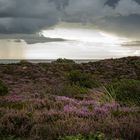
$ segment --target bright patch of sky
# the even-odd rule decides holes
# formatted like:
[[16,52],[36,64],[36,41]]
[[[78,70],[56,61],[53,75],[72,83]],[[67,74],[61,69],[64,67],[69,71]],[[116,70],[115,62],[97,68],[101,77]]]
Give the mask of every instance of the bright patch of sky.
[[96,59],[115,58],[129,56],[133,56],[135,55],[140,56],[140,47],[136,46],[130,46],[128,47],[121,45],[129,41],[132,41],[125,38],[123,38],[113,35],[97,30],[90,28],[78,27],[80,28],[74,27],[57,26],[53,28],[48,30],[45,30],[41,32],[45,37],[66,39],[66,41],[58,42],[50,42],[42,43],[30,44],[26,44],[23,40],[22,42],[18,42],[3,40],[0,41],[0,58],[2,59],[6,58],[7,59],[55,59],[59,58],[78,59]]

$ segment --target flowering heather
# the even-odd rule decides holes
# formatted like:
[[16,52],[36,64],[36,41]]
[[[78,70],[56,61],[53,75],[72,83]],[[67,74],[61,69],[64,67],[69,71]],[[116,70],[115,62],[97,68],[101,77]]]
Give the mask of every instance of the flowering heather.
[[7,95],[9,96],[5,96],[4,98],[6,101],[7,102],[14,102],[12,103],[16,102],[20,102],[24,101],[24,97],[20,95]]
[[79,103],[78,100],[64,96],[56,96],[56,100],[60,101],[74,104],[78,104]]
[[[49,136],[53,138],[51,140],[59,136],[67,134],[66,135],[82,133],[82,134],[86,134],[89,132],[95,132],[99,130],[104,133],[113,135],[121,137],[120,133],[122,125],[121,123],[125,121],[128,125],[128,120],[131,121],[131,126],[129,123],[129,130],[134,131],[137,138],[139,130],[136,124],[140,121],[137,116],[132,116],[139,113],[139,108],[135,107],[124,107],[115,102],[105,103],[99,103],[94,100],[90,100],[86,99],[82,100],[78,100],[73,98],[69,98],[64,96],[48,97],[46,96],[44,99],[36,98],[25,100],[26,107],[22,112],[19,110],[15,110],[11,108],[5,111],[1,108],[2,114],[0,112],[0,129],[7,129],[6,133],[11,134],[11,132],[18,136],[23,134],[27,134],[26,128],[29,126],[30,128],[27,130],[31,130],[31,133],[38,134],[39,139],[42,139],[43,135],[49,131]],[[125,135],[126,138],[132,138],[129,140],[135,140],[133,135],[130,137],[126,126],[123,126],[126,132]],[[20,101],[20,96],[13,96],[17,98],[12,103],[17,103],[15,101]],[[21,128],[17,121],[17,117],[22,124]],[[29,121],[23,123],[22,120],[22,115],[23,113],[23,121],[26,119]],[[66,128],[62,131],[61,129],[62,127]],[[15,130],[14,126],[17,127],[19,128]],[[53,134],[51,134],[52,132],[53,130]],[[62,107],[57,107],[60,106]],[[3,124],[4,121],[4,126]],[[11,130],[12,127],[12,132]]]
[[67,105],[65,106],[64,107],[64,111],[70,113],[76,112],[77,110],[77,108],[75,106]]
[[82,105],[83,105],[87,106],[85,105],[89,105],[98,106],[99,104],[100,103],[94,100],[83,100],[78,103]]
[[119,110],[121,112],[127,113],[136,112],[140,112],[140,108],[138,107],[120,107]]
[[[139,65],[140,57],[128,58],[114,60],[110,60],[86,64],[53,64],[31,64],[27,63],[6,65],[0,65],[0,80],[2,80],[8,88],[8,93],[0,97],[0,140],[6,140],[10,136],[14,138],[13,140],[17,138],[31,140],[58,140],[59,137],[72,136],[76,136],[80,134],[86,138],[89,134],[95,134],[99,132],[103,133],[108,137],[112,137],[113,140],[121,138],[124,140],[140,140],[140,107],[134,102],[130,104],[123,104],[125,98],[129,99],[125,94],[119,94],[126,97],[120,100],[115,100],[115,96],[112,95],[113,100],[107,97],[105,89],[102,87],[90,89],[86,89],[87,92],[76,83],[71,84],[67,76],[69,75],[70,71],[80,71],[80,76],[85,72],[90,73],[93,80],[98,81],[104,86],[108,85],[116,79],[121,79],[123,78],[139,80],[140,75],[139,71],[140,65]],[[130,86],[129,90],[131,89],[132,93],[135,91],[135,85],[133,89]],[[121,89],[119,93],[124,93]],[[134,94],[130,94],[132,96],[135,98]],[[127,88],[130,84],[126,85]],[[112,94],[114,93],[111,89]],[[138,85],[138,90],[140,86]]]
[[118,110],[116,109],[120,108],[120,104],[119,104],[116,102],[110,102],[112,103],[107,103],[102,106],[105,108],[111,110]]

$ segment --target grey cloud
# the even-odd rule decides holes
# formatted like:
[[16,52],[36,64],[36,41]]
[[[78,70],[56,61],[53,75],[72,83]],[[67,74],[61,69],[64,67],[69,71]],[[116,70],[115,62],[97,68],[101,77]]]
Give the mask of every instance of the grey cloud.
[[97,24],[99,29],[109,32],[111,32],[118,35],[124,36],[135,39],[140,39],[140,27],[139,29],[140,21],[140,15],[136,14],[132,14],[134,15],[124,16],[108,17],[106,17],[98,21],[97,21],[96,25]]
[[118,4],[115,9],[115,13],[125,16],[127,16],[131,14],[140,14],[140,5],[134,0],[120,0],[118,3]]
[[139,4],[140,4],[140,0],[134,0]]
[[139,27],[140,17],[140,4],[139,0],[0,0],[0,33],[6,34],[13,33],[24,33],[30,34],[38,32],[43,29],[47,28],[56,24],[59,22],[69,22],[86,23],[90,23],[96,26],[101,29],[126,36],[131,36],[130,33],[133,33],[132,37],[133,36],[139,37],[140,31]]
[[65,20],[68,22],[78,22],[89,23],[93,23],[94,26],[101,30],[102,30],[127,37],[136,38],[140,39],[140,27],[139,29],[140,21],[140,6],[137,0],[98,0],[93,1],[89,0],[86,1],[82,0],[80,4],[79,5],[78,0],[70,0],[69,6],[66,9],[66,16],[64,20]]
[[115,8],[118,3],[120,0],[106,0],[108,1],[104,4],[110,6],[114,8]]
[[7,34],[3,34],[5,35],[0,34],[0,39],[3,40],[10,40],[8,39],[12,40],[11,39],[15,41],[16,42],[21,42],[23,40],[28,44],[45,43],[48,42],[57,42],[66,41],[66,40],[59,38],[47,38],[41,35],[35,34],[13,34],[15,35]]
[[131,42],[126,42],[121,45],[123,46],[125,46],[130,47],[128,46],[135,47],[140,47],[140,41],[129,41]]
[[9,0],[3,1],[5,0],[0,0],[0,33],[34,33],[40,31],[42,28],[49,27],[58,23],[59,18],[59,14],[60,14],[56,7],[54,3],[50,2],[48,1],[50,0],[39,0],[41,1],[35,0]]
[[47,19],[31,18],[22,18],[18,17],[20,18],[0,18],[0,33],[8,33],[6,34],[11,33],[34,33],[40,31],[40,29],[45,28],[43,27],[48,27],[56,24],[59,21],[55,18],[53,18],[51,17],[48,21]]

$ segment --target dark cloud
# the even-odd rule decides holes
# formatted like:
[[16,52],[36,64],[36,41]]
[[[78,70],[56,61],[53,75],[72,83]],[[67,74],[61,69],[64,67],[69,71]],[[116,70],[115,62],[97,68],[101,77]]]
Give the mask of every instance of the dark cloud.
[[43,29],[48,28],[62,21],[63,22],[90,23],[101,29],[118,34],[126,36],[135,37],[140,37],[140,31],[139,27],[140,23],[140,0],[0,0],[0,33],[7,34],[22,33],[26,34],[30,34],[38,32]]
[[134,0],[139,4],[140,4],[140,0]]
[[34,33],[40,31],[40,29],[44,28],[49,27],[58,23],[60,13],[56,6],[54,2],[50,2],[50,0],[23,0],[0,0],[0,33]]
[[108,17],[106,17],[101,20],[97,21],[96,25],[97,24],[98,24],[98,28],[104,30],[108,32],[111,32],[115,34],[128,37],[132,38],[136,39],[134,38],[140,39],[140,27],[139,29],[140,21],[140,15],[136,14],[132,14],[134,15],[124,16]]
[[130,47],[128,46],[135,47],[140,47],[140,41],[129,41],[131,42],[126,42],[121,45],[123,46],[125,46]]
[[40,29],[45,28],[43,27],[48,27],[54,25],[58,22],[56,18],[50,18],[49,20],[45,19],[33,18],[23,18],[17,17],[19,18],[0,18],[0,33],[4,33],[8,34],[15,33],[31,33],[29,34],[34,33],[40,31]]
[[104,4],[110,6],[114,8],[115,8],[118,3],[120,0],[109,0]]
[[27,44],[45,43],[48,42],[61,42],[66,41],[66,40],[59,38],[51,38],[45,37],[41,35],[37,34],[13,34],[15,35],[11,34],[13,35],[9,34],[6,34],[2,35],[1,33],[0,38],[1,40],[5,40],[6,38],[6,40],[11,39],[15,41],[16,42],[22,42],[23,39]]

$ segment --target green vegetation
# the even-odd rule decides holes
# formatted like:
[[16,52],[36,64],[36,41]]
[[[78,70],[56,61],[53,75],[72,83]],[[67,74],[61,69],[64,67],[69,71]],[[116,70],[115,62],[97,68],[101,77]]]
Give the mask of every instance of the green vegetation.
[[[102,133],[97,133],[95,134],[90,134],[85,136],[80,134],[75,136],[67,136],[59,138],[59,140],[113,140],[110,138],[106,138],[104,134]],[[118,138],[117,140],[119,140]]]
[[140,81],[138,80],[132,80],[124,79],[117,82],[114,82],[106,86],[108,92],[109,92],[111,96],[119,102],[126,105],[139,105],[140,107]]
[[78,71],[74,70],[76,71],[71,71],[68,76],[68,78],[71,84],[73,84],[78,85],[82,87],[89,88],[98,87],[99,85],[99,83],[97,81],[93,80],[92,75],[88,73],[83,73],[77,70]]
[[74,61],[69,59],[64,59],[60,58],[53,62],[54,63],[61,63],[74,64],[75,62]]
[[0,140],[24,140],[26,139],[20,138],[18,138],[14,136],[4,136],[6,137],[1,137]]
[[6,85],[0,80],[0,96],[3,96],[8,94],[8,89]]
[[23,63],[23,65],[26,64],[30,64],[30,62],[26,60],[22,60],[18,63],[22,65]]
[[54,93],[52,94],[64,96],[67,95],[69,97],[76,97],[77,95],[84,94],[88,93],[88,89],[83,87],[81,87],[78,85],[76,85],[72,84],[74,85],[67,84],[63,84],[65,85],[61,85],[55,88],[51,89],[53,91],[50,91]]
[[140,61],[140,57],[132,57],[128,58],[103,60],[103,61],[79,64],[73,62],[65,59],[59,59],[55,62],[34,64],[25,61],[15,64],[0,64],[0,140],[121,140],[119,138],[126,140],[139,140],[140,138],[139,126],[140,122],[140,67],[139,63]]

